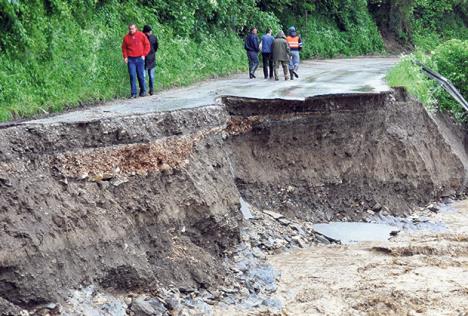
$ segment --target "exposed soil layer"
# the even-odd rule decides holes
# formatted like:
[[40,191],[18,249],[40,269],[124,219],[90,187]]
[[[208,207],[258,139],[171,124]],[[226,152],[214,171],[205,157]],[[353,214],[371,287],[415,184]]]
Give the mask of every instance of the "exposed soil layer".
[[221,105],[88,122],[21,125],[0,129],[0,298],[24,307],[52,301],[61,301],[67,289],[93,284],[106,288],[123,291],[150,291],[161,286],[210,288],[222,285],[226,274],[221,263],[226,252],[239,242],[242,223],[239,202],[241,196],[261,210],[271,210],[310,221],[337,219],[363,219],[370,209],[399,215],[440,196],[452,195],[464,190],[465,170],[460,155],[453,151],[431,118],[420,104],[407,98],[401,90],[394,93],[324,96],[297,101],[224,98]]
[[249,201],[262,209],[270,209],[311,221],[362,219],[366,211],[384,208],[394,214],[409,213],[415,206],[427,203],[434,198],[456,194],[463,188],[464,170],[461,160],[465,159],[459,151],[460,157],[447,143],[438,127],[420,104],[407,98],[403,90],[396,93],[315,97],[302,101],[267,101],[230,98],[225,99],[228,109],[238,122],[245,121],[250,131],[230,139],[236,173],[236,183],[242,195]]

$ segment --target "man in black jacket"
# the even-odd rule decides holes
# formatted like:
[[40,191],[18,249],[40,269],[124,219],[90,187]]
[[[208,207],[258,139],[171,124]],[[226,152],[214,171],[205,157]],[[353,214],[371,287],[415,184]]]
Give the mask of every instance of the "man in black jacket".
[[250,79],[256,78],[255,76],[255,72],[259,64],[258,54],[260,50],[259,47],[259,42],[257,34],[257,28],[253,27],[247,37],[246,37],[244,46],[247,52],[247,54],[249,62],[249,73]]
[[155,77],[156,57],[156,53],[158,49],[158,40],[156,36],[152,34],[152,28],[148,25],[144,25],[143,31],[147,37],[150,43],[150,51],[145,59],[145,69],[147,70],[149,79],[149,94],[152,95],[154,94],[154,81]]

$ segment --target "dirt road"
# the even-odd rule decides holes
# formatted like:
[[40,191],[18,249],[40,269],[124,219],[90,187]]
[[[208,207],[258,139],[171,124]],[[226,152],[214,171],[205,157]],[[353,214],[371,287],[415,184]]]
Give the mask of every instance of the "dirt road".
[[432,220],[444,222],[448,229],[442,233],[423,231],[411,234],[403,233],[389,242],[369,242],[349,245],[319,246],[273,256],[268,260],[281,274],[277,296],[285,303],[284,314],[289,315],[468,315],[468,200],[453,204],[455,210],[443,211],[432,216]]

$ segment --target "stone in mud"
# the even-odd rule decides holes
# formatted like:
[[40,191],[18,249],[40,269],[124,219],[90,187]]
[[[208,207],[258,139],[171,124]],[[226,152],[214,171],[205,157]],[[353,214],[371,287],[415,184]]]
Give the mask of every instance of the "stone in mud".
[[165,299],[166,303],[166,307],[171,311],[175,311],[181,308],[181,304],[180,299],[177,295],[173,294],[171,295]]
[[[21,313],[24,313],[22,309],[6,300],[1,297],[0,298],[0,316],[12,316],[21,315]],[[24,311],[26,313],[22,315],[29,315],[30,314],[26,311]]]
[[427,209],[432,212],[436,213],[439,212],[440,209],[439,208],[437,205],[432,204],[430,205],[429,205]]
[[280,218],[276,220],[278,221],[278,222],[285,226],[289,225],[290,223],[291,225],[291,221],[285,218]]
[[331,242],[328,240],[329,239],[319,234],[316,234],[315,237],[315,241],[317,241],[317,242],[322,244],[329,245]]
[[154,298],[150,298],[144,295],[142,295],[133,300],[130,310],[135,313],[135,316],[159,316],[168,315],[167,310],[163,304],[158,300]]
[[383,207],[382,206],[380,203],[376,203],[372,208],[372,211],[376,212],[376,213],[381,211]]
[[280,218],[284,218],[284,216],[283,215],[276,212],[265,210],[262,212],[272,217],[277,220],[282,219]]
[[300,246],[298,247],[305,248],[307,245],[301,237],[297,236],[293,236],[292,239]]

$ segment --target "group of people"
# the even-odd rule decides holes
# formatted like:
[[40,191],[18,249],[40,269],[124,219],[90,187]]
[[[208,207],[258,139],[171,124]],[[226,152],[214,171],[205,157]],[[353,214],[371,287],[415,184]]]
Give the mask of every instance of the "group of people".
[[[253,27],[245,40],[245,46],[249,62],[249,73],[250,79],[256,78],[255,73],[259,65],[259,53],[262,52],[263,66],[263,70],[265,79],[272,79],[279,80],[278,73],[279,66],[281,65],[283,69],[285,80],[298,78],[298,70],[300,61],[300,57],[299,53],[302,48],[302,42],[301,38],[297,33],[295,27],[290,27],[288,31],[288,36],[281,30],[274,38],[272,35],[272,30],[268,29],[265,35],[259,40],[256,27]],[[152,32],[151,26],[145,25],[141,33],[135,24],[131,24],[127,27],[129,31],[125,36],[122,43],[122,53],[124,60],[127,65],[130,79],[131,89],[131,98],[146,96],[147,92],[145,78],[147,74],[149,80],[149,94],[153,96],[154,90],[156,60],[156,56],[159,46],[157,37]],[[137,80],[139,85],[139,92],[137,95]]]
[[285,80],[294,79],[294,77],[298,78],[298,72],[300,60],[300,55],[299,53],[302,48],[302,39],[297,33],[295,27],[290,27],[288,31],[288,36],[281,30],[274,38],[272,35],[272,30],[269,28],[259,41],[257,28],[253,27],[245,40],[244,46],[247,52],[247,56],[249,61],[249,75],[250,79],[256,78],[255,73],[259,65],[259,53],[262,52],[264,78],[279,80],[278,71],[280,64],[283,69]]
[[147,25],[143,26],[143,32],[140,32],[135,24],[130,24],[128,27],[129,32],[125,36],[122,43],[122,53],[124,60],[127,65],[130,79],[131,89],[131,98],[137,98],[137,79],[139,84],[139,97],[146,96],[147,94],[145,78],[147,73],[149,80],[149,94],[153,96],[154,90],[156,59],[156,55],[159,46],[157,37],[153,35],[151,26]]

